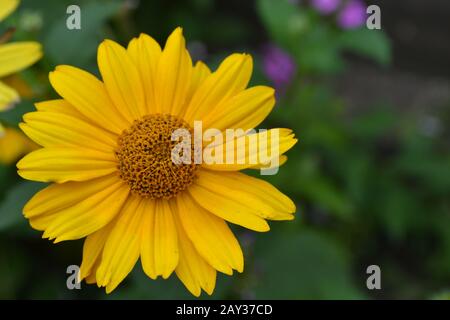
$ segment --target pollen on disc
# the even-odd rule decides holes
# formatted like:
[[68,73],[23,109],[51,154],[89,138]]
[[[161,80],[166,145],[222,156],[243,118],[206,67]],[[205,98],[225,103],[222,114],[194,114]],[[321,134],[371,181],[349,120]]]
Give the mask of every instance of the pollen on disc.
[[178,129],[185,129],[189,131],[192,137],[192,129],[186,122],[171,115],[159,114],[153,114],[134,121],[130,128],[124,130],[118,140],[118,146],[115,153],[118,160],[118,166],[120,177],[127,182],[130,187],[132,193],[146,198],[157,199],[170,199],[180,192],[184,190],[193,182],[196,177],[195,173],[197,166],[194,162],[194,144],[191,142],[190,163],[175,163],[172,158],[172,150],[178,142],[172,140],[172,133]]

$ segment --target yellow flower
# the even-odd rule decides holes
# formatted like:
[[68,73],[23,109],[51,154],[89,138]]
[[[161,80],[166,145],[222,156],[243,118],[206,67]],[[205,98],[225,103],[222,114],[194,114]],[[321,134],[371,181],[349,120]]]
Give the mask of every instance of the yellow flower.
[[[144,271],[152,279],[162,276],[165,280],[174,272],[192,294],[199,296],[202,289],[211,295],[214,290],[217,270],[231,276],[234,270],[242,273],[244,264],[241,248],[226,221],[260,232],[269,231],[267,220],[292,220],[295,204],[268,182],[237,172],[245,168],[260,168],[260,164],[174,164],[171,155],[174,142],[170,138],[174,130],[183,128],[192,132],[194,121],[201,120],[204,129],[253,128],[260,124],[274,106],[274,89],[262,85],[246,89],[252,72],[252,58],[246,54],[233,54],[226,58],[213,73],[200,61],[193,66],[180,27],[169,36],[163,51],[155,40],[144,34],[132,40],[126,49],[107,39],[98,47],[98,63],[103,82],[85,71],[69,66],[59,66],[50,75],[50,82],[62,99],[36,103],[37,111],[24,115],[23,131],[43,148],[29,154],[17,164],[19,174],[26,179],[54,183],[32,197],[23,210],[33,228],[44,231],[43,237],[57,242],[85,238],[80,277],[105,288],[108,293],[115,289],[140,259]],[[290,129],[271,129],[279,132],[280,155],[297,143]],[[256,154],[267,150],[251,150]]]
[[29,140],[23,133],[16,129],[5,127],[0,135],[0,163],[7,165],[11,164],[14,162],[20,157],[31,151],[37,149],[36,144]]
[[[23,42],[6,44],[2,44],[2,39],[0,36],[0,78],[10,75],[27,67],[37,61],[42,56],[40,44],[32,42]],[[4,128],[0,122],[0,163],[5,164],[9,164],[17,160],[20,156],[29,152],[36,148],[35,144],[28,140],[20,131],[10,128]],[[19,94],[11,87],[0,81],[0,111],[3,111],[13,106],[19,99]],[[19,3],[19,0],[0,0],[0,22],[16,9]]]
[[[34,63],[41,58],[42,52],[40,44],[35,42],[16,42],[3,44],[0,37],[0,78],[4,77],[24,69]],[[0,112],[12,107],[15,103],[19,101],[19,95],[15,90],[0,80]],[[0,22],[17,8],[19,2],[18,0],[0,0]]]

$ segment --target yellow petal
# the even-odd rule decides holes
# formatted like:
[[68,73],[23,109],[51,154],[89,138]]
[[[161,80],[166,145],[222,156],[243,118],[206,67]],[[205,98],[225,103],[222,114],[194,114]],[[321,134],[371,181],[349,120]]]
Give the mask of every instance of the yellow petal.
[[98,49],[98,64],[104,83],[106,89],[117,109],[121,111],[130,122],[149,113],[146,108],[143,85],[136,65],[132,60],[125,48],[110,40],[105,40],[100,45]]
[[105,89],[103,83],[94,76],[87,72],[77,68],[69,66],[59,66],[48,76],[53,87],[58,93],[62,97],[82,114],[94,123],[114,133],[119,134],[125,129],[129,127],[130,122],[125,119],[122,111],[115,108]]
[[73,106],[64,99],[55,99],[53,100],[49,100],[35,103],[35,106],[38,111],[45,112],[54,112],[75,117],[89,123],[96,124],[90,120],[81,113]]
[[[270,163],[269,165],[265,164],[258,164],[249,168],[252,169],[270,169],[274,168],[274,166],[270,166]],[[278,167],[282,166],[283,165],[287,162],[288,158],[286,155],[281,155],[276,163]]]
[[[90,284],[94,284],[97,282],[96,277],[96,271],[98,268],[101,262],[101,257],[98,257],[93,266],[89,275],[88,274],[85,278],[86,283]],[[80,280],[81,282],[81,279]]]
[[263,86],[257,86],[245,90],[220,105],[215,113],[209,113],[203,120],[203,126],[206,128],[215,128],[222,130],[233,128],[238,128],[246,130],[255,128],[258,125],[264,120],[271,111],[275,104],[274,89]]
[[178,263],[179,256],[177,234],[172,210],[167,200],[145,200],[145,212],[143,216],[142,227],[141,260],[144,271],[150,278],[155,279],[161,275],[164,279],[168,278],[175,269]]
[[19,158],[25,154],[35,149],[37,146],[32,143],[29,139],[18,130],[9,127],[2,129],[1,124],[0,125],[0,163],[8,165],[13,163]]
[[141,77],[146,101],[146,106],[148,114],[157,113],[155,95],[155,85],[157,68],[161,53],[161,49],[158,43],[151,37],[145,34],[141,34],[139,38],[135,38],[131,40],[128,46],[127,51],[129,55],[137,67]]
[[94,268],[95,264],[101,260],[101,255],[103,251],[104,245],[111,231],[114,226],[117,219],[114,219],[104,227],[91,234],[87,236],[84,242],[83,249],[83,255],[82,262],[80,268],[80,280],[84,279],[92,273],[96,272],[97,268]]
[[178,212],[181,221],[185,231],[199,253],[210,265],[219,271],[231,275],[234,269],[242,273],[244,264],[242,251],[238,242],[224,220],[210,213],[195,203],[189,195],[187,193],[177,196]]
[[72,116],[54,112],[38,112],[26,113],[23,117],[25,123],[20,123],[20,128],[34,141],[44,147],[69,147],[71,146],[83,148],[87,146],[90,148],[100,151],[113,153],[117,143],[117,137],[105,130]]
[[233,54],[226,58],[221,64],[218,69],[205,79],[193,96],[190,102],[185,115],[185,120],[191,123],[195,120],[202,120],[208,114],[215,111],[216,107],[228,99],[232,97],[246,88],[250,79],[252,71],[252,60],[250,56],[245,54]]
[[8,16],[16,9],[19,4],[19,0],[2,0],[1,4],[0,5],[0,21],[1,21]]
[[191,241],[187,236],[178,218],[175,218],[179,242],[179,262],[175,270],[178,277],[190,292],[197,297],[199,297],[202,289],[210,295],[212,294],[215,287],[216,279],[216,270],[202,258],[194,247]]
[[195,93],[198,89],[208,77],[211,73],[211,72],[207,65],[200,61],[197,61],[192,71],[192,76],[191,78],[190,85],[186,98],[185,104],[191,103],[190,102],[190,101]]
[[52,221],[55,219],[55,215],[51,214],[43,214],[45,215],[41,215],[31,218],[29,221],[30,225],[33,229],[41,231],[44,231],[51,222]]
[[296,211],[296,207],[292,200],[266,181],[256,178],[247,175],[239,172],[222,172],[203,170],[199,172],[198,184],[206,188],[214,190],[234,202],[245,204],[254,209],[256,214],[265,219],[276,220],[291,220],[295,217],[291,215]]
[[57,212],[72,206],[98,193],[111,185],[121,182],[120,178],[115,174],[83,182],[69,182],[61,184],[53,184],[36,193],[28,202],[25,206],[23,210],[25,217],[28,218],[36,217],[40,215],[56,213]]
[[240,199],[239,197],[244,195],[242,192],[236,192],[233,190],[225,190],[231,192],[233,194],[224,194],[222,187],[218,192],[219,186],[213,186],[200,182],[201,178],[198,178],[194,184],[189,187],[189,192],[198,204],[208,211],[232,223],[240,225],[244,227],[255,231],[264,232],[270,229],[266,221],[259,216],[258,211],[259,208],[254,208],[250,206],[255,201],[247,202],[245,198]]
[[84,148],[60,147],[47,147],[32,152],[19,161],[17,165],[19,175],[25,179],[44,182],[56,182],[61,183],[69,181],[82,181],[104,176],[117,171],[117,161],[113,152],[102,152],[91,149]]
[[[293,147],[297,142],[291,129],[277,129],[268,130],[264,132],[253,133],[237,137],[228,141],[223,133],[223,139],[224,143],[221,145],[213,142],[205,147],[204,153],[210,154],[209,150],[215,150],[215,156],[223,162],[221,163],[210,163],[213,159],[209,160],[205,158],[202,166],[210,170],[227,171],[237,171],[249,168],[256,168],[265,167],[266,162],[272,162]],[[231,163],[227,163],[227,155],[232,160]],[[226,154],[233,151],[232,155]]]
[[41,45],[36,42],[18,42],[16,43],[9,43],[0,45],[0,77],[3,77],[21,70],[33,64],[42,57],[42,52]]
[[101,263],[97,271],[96,276],[98,285],[106,287],[107,294],[112,292],[131,271],[139,258],[141,241],[141,226],[143,211],[143,207],[141,204],[141,197],[135,196],[130,196],[124,206],[121,213],[107,239],[104,248]]
[[21,100],[20,99],[18,93],[12,88],[6,85],[2,82],[0,80],[0,112],[3,111],[10,109],[17,103]]
[[168,113],[174,115],[179,115],[184,105],[190,84],[192,72],[192,62],[190,56],[185,47],[185,40],[182,34],[182,28],[176,28],[168,38],[165,46],[158,63],[155,87],[157,113]]
[[[55,211],[47,211],[41,216],[37,216],[36,218],[46,218],[46,223],[41,226],[44,231],[43,238],[55,239],[55,242],[78,239],[82,238],[94,232],[107,225],[120,211],[124,203],[128,196],[129,189],[122,181],[118,180],[115,183],[108,186],[96,193],[90,195],[77,203]],[[76,197],[72,195],[70,196],[66,195],[66,204],[71,202]],[[30,222],[33,226],[34,217],[30,217]]]

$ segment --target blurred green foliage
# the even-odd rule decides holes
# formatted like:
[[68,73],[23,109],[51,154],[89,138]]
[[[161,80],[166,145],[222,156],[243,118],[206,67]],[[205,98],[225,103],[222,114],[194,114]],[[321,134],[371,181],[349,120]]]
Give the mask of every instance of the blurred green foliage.
[[257,8],[272,40],[293,54],[302,74],[324,74],[342,71],[345,66],[345,62],[341,54],[343,50],[349,50],[372,59],[382,65],[387,65],[390,61],[390,48],[388,40],[383,32],[361,28],[344,31],[336,27],[315,11],[288,1],[258,0]]
[[[424,134],[415,115],[402,113],[397,107],[367,100],[370,111],[355,115],[348,112],[344,103],[329,86],[330,77],[338,78],[346,69],[348,52],[387,68],[391,60],[391,44],[384,32],[362,29],[341,31],[328,19],[308,8],[286,0],[230,1],[191,0],[187,1],[140,1],[139,7],[132,8],[136,1],[88,1],[24,0],[19,11],[7,20],[5,24],[17,26],[16,39],[36,39],[44,44],[46,56],[34,68],[21,73],[37,94],[33,101],[56,97],[47,80],[47,74],[58,64],[70,64],[96,72],[96,47],[103,38],[112,38],[124,44],[141,32],[149,33],[161,42],[175,26],[183,25],[189,45],[197,44],[194,58],[205,58],[210,65],[216,65],[219,59],[235,51],[251,51],[255,59],[254,83],[270,84],[261,71],[261,47],[268,42],[275,43],[292,55],[298,66],[296,77],[262,127],[291,127],[299,138],[297,146],[288,153],[289,160],[275,176],[264,177],[292,197],[298,205],[297,219],[292,222],[273,222],[271,233],[258,234],[235,228],[244,250],[246,264],[245,273],[231,277],[219,275],[214,298],[315,299],[400,298],[447,298],[450,280],[450,157],[447,130],[431,136]],[[66,287],[66,267],[80,262],[82,241],[75,241],[53,245],[30,228],[20,209],[41,184],[22,181],[15,173],[15,166],[0,166],[0,298],[82,298],[149,299],[192,298],[177,279],[152,281],[143,274],[139,264],[125,282],[110,297],[94,286],[82,284],[82,290],[69,291]],[[82,11],[82,31],[70,31],[65,28],[66,9],[69,4],[79,4]],[[380,265],[382,272],[382,290],[375,292],[366,289],[366,267],[372,264]],[[33,109],[32,101],[25,99],[16,109],[0,114],[1,121],[13,126],[18,124],[22,114]]]

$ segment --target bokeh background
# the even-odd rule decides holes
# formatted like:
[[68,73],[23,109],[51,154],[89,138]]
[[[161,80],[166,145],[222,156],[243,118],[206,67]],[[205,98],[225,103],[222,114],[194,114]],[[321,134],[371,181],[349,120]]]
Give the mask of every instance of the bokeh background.
[[[33,102],[56,97],[48,82],[48,72],[59,64],[70,64],[98,74],[95,50],[102,39],[111,38],[125,45],[133,37],[144,31],[162,42],[176,26],[182,26],[193,58],[204,60],[212,67],[231,52],[247,52],[253,55],[255,63],[253,82],[277,87],[277,106],[262,127],[286,127],[294,129],[300,141],[288,154],[289,159],[276,176],[265,177],[296,201],[298,207],[297,218],[291,222],[272,222],[272,232],[260,234],[234,227],[244,249],[246,266],[244,273],[231,277],[220,274],[213,298],[320,299],[437,299],[450,297],[450,104],[450,4],[448,0],[356,1],[235,0],[107,1],[23,0],[19,9],[0,26],[0,33],[15,26],[14,40],[37,40],[43,44],[46,56],[35,66],[7,79],[24,97],[14,110],[0,114],[0,121],[14,131],[24,113],[33,110]],[[19,154],[30,147],[20,137],[10,133],[0,140],[0,298],[115,299],[148,299],[193,298],[173,275],[168,281],[152,281],[144,275],[139,264],[123,284],[111,295],[83,282],[81,290],[67,290],[67,266],[80,263],[82,241],[65,242],[54,245],[31,228],[20,213],[24,203],[44,185],[20,180],[15,171],[16,155],[10,155],[14,146]],[[381,31],[366,29],[365,24],[364,5],[377,4],[381,9]],[[66,29],[66,7],[77,3],[81,8],[82,29],[70,31]],[[366,268],[373,263],[381,267],[381,290],[368,290]]]

